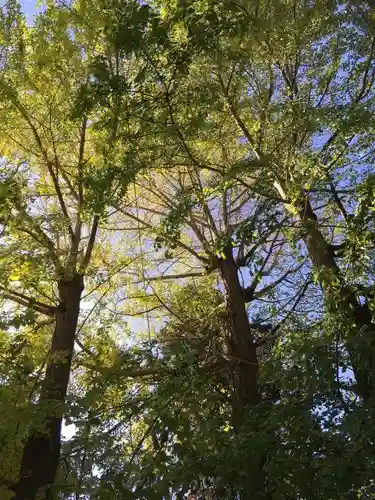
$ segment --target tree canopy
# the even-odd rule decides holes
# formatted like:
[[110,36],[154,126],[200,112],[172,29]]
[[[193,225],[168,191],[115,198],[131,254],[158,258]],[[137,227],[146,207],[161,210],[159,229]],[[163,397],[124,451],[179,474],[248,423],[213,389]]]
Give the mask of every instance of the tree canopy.
[[293,500],[374,498],[375,358],[375,141],[375,16],[372,2],[303,0],[125,0],[44,0],[29,23],[18,0],[4,1],[0,13],[0,499],[86,499]]

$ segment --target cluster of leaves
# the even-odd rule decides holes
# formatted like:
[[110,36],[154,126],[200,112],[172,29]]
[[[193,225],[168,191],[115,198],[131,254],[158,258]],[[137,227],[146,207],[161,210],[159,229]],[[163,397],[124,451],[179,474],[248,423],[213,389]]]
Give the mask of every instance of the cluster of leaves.
[[[374,391],[366,398],[354,373],[366,373],[374,382],[374,191],[375,17],[366,2],[201,0],[169,1],[47,1],[31,27],[27,27],[16,1],[10,0],[1,8],[0,143],[0,266],[2,311],[0,345],[0,488],[14,481],[21,465],[23,445],[31,424],[44,420],[38,406],[59,297],[59,280],[80,272],[85,279],[68,395],[64,402],[64,442],[55,488],[60,498],[209,499],[317,499],[374,498]],[[232,353],[238,307],[249,317],[248,341],[257,351],[259,402],[245,408],[241,427],[233,419],[238,367],[251,362]],[[229,289],[239,290],[235,309]],[[229,281],[226,264],[235,269]]]

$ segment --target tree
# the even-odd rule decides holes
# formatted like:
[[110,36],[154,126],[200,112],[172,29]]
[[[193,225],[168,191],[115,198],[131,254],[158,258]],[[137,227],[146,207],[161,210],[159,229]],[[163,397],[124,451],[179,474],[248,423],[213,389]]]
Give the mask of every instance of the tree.
[[[120,69],[117,51],[110,51],[105,58],[101,54],[106,45],[96,47],[97,33],[82,25],[70,10],[52,4],[37,20],[34,28],[27,30],[19,14],[13,12],[15,7],[4,13],[3,36],[8,45],[4,53],[4,66],[0,82],[2,123],[1,136],[3,164],[1,186],[2,208],[2,298],[39,315],[50,317],[54,324],[50,349],[35,411],[22,452],[20,476],[11,487],[18,499],[35,498],[38,491],[53,485],[60,458],[61,430],[85,278],[89,282],[93,278],[90,266],[96,257],[94,247],[99,237],[99,221],[107,216],[107,199],[121,196],[136,171],[131,155],[131,147],[126,147],[126,127],[131,127],[129,114],[119,125],[120,112],[127,108],[123,70],[132,71],[124,58]],[[8,26],[11,22],[20,27],[16,37],[10,37]],[[92,99],[100,91],[104,97],[97,106]],[[123,138],[120,146],[117,138],[121,132]]]
[[[354,189],[348,177],[348,168],[357,168],[357,162],[369,158],[371,151],[369,132],[373,85],[373,53],[372,40],[373,22],[365,4],[349,4],[344,12],[335,3],[310,5],[303,3],[274,3],[271,9],[261,3],[246,6],[237,3],[217,4],[207,7],[198,24],[199,6],[193,2],[188,6],[168,11],[170,22],[175,25],[182,24],[190,37],[190,42],[205,57],[206,71],[210,76],[210,90],[219,103],[225,103],[228,118],[248,145],[248,156],[230,174],[241,173],[251,184],[252,191],[271,199],[278,198],[294,216],[329,303],[336,302],[337,314],[343,316],[345,325],[353,324],[353,329],[343,326],[359,393],[365,402],[369,400],[372,389],[372,348],[368,349],[373,336],[371,308],[357,299],[361,287],[344,279],[341,263],[344,249],[352,247],[345,237],[329,236],[324,228],[327,223],[325,215],[320,216],[314,207],[315,193],[320,192],[330,206],[335,218],[327,224],[342,225],[349,235],[358,218],[341,198],[342,186],[349,192]],[[203,41],[197,25],[211,22],[208,39]]]
[[[372,167],[373,17],[366,3],[310,2],[263,2],[110,2],[49,2],[33,28],[27,28],[15,3],[8,2],[2,13],[1,136],[1,295],[3,303],[1,382],[2,420],[9,420],[1,437],[3,450],[13,450],[12,471],[0,469],[17,498],[35,498],[39,489],[68,498],[345,498],[371,495],[373,456],[373,182]],[[74,425],[74,435],[61,445],[62,419]],[[14,406],[21,408],[13,422]]]

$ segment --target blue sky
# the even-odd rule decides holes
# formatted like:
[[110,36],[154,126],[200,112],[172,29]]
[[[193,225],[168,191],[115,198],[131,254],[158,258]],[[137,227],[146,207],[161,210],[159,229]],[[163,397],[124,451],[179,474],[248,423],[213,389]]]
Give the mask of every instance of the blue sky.
[[36,12],[37,13],[39,9],[40,11],[40,6],[37,5],[39,1],[35,0],[20,0],[20,4],[23,12],[25,13],[28,24],[30,24],[33,22],[33,18]]

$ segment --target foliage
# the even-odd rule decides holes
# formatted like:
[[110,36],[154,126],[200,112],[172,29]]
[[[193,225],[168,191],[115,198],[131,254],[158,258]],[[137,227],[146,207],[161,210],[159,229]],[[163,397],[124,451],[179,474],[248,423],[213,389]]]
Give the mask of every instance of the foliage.
[[[368,2],[302,1],[125,1],[46,1],[31,27],[27,25],[17,1],[7,0],[0,14],[0,225],[0,294],[2,309],[0,325],[0,497],[17,480],[25,447],[32,429],[41,427],[52,411],[64,415],[63,444],[54,489],[59,498],[306,499],[373,498],[375,353],[374,306],[374,158],[375,18]],[[78,325],[72,332],[75,344],[67,394],[41,408],[62,301],[61,286],[78,274],[84,278],[85,289],[79,301]],[[235,415],[246,372],[245,386],[256,387],[257,399],[243,404],[241,421]],[[239,339],[245,340],[243,352],[238,352]],[[247,347],[256,357],[249,360]],[[237,319],[244,312],[245,324]]]

